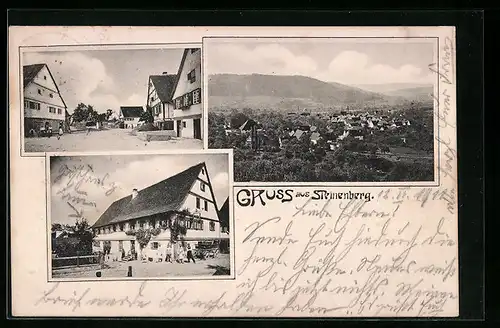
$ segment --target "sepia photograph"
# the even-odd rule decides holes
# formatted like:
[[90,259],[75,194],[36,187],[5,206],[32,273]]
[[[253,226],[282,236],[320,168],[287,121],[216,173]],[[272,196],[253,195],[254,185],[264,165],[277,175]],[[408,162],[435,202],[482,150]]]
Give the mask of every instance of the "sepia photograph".
[[205,153],[114,155],[48,155],[50,205],[48,213],[50,240],[50,276],[54,279],[104,279],[149,278],[162,279],[189,278],[196,279],[202,277],[231,278],[230,255],[230,213],[231,199],[230,152],[209,152]]
[[205,87],[208,115],[208,148],[234,148],[234,182],[431,182],[436,181],[435,134],[435,94],[437,86],[437,38],[244,38],[206,37],[203,42]]
[[74,151],[93,151],[165,149],[203,149],[201,83],[201,46],[191,47],[169,45],[161,48],[111,47],[102,46],[84,47],[74,46],[57,49],[21,48],[23,114],[23,150],[26,155],[48,152]]

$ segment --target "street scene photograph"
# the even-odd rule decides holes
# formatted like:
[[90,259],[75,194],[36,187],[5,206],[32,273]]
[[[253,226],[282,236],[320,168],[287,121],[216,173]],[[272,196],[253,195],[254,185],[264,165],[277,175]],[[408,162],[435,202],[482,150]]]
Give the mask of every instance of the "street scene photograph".
[[49,156],[50,173],[50,189],[48,215],[49,244],[50,256],[49,274],[52,279],[73,279],[84,280],[145,278],[166,279],[231,278],[231,247],[230,238],[231,224],[230,161],[228,152],[214,151],[204,153],[172,154]]
[[76,152],[85,151],[188,149],[203,149],[201,66],[201,47],[189,48],[166,46],[159,48],[135,48],[119,49],[101,46],[89,49],[74,46],[65,51],[36,51],[28,48],[21,53],[24,109],[23,121],[23,154],[68,151]]
[[435,96],[437,84],[435,39],[419,38],[393,39],[348,38],[344,39],[326,38],[204,38],[204,71],[208,117],[208,148],[234,149],[234,182],[433,182],[435,178]]

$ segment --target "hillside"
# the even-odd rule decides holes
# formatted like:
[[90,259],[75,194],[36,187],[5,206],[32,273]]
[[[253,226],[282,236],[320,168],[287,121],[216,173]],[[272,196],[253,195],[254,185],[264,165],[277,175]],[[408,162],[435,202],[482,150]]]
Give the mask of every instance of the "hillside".
[[244,108],[261,109],[272,109],[295,110],[299,109],[322,110],[335,108],[340,109],[350,105],[359,106],[376,106],[390,104],[401,99],[376,93],[337,83],[328,83],[313,78],[301,76],[284,76],[253,74],[249,75],[223,74],[209,75],[208,82],[208,106],[212,109]]
[[432,87],[432,84],[412,83],[386,83],[382,84],[365,84],[353,85],[356,87],[368,91],[384,94],[388,94],[395,91],[404,89],[408,89],[428,87]]
[[384,94],[397,97],[402,97],[408,100],[412,100],[424,102],[425,101],[432,101],[433,86],[427,86],[423,87],[419,87],[400,89],[391,91]]

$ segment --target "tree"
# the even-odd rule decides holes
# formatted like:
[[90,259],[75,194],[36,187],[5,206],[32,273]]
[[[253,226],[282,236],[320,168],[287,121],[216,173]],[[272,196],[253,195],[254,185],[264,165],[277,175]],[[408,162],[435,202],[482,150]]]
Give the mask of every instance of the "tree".
[[52,232],[57,231],[61,231],[62,229],[62,225],[59,223],[53,223],[51,227],[51,230]]
[[230,122],[231,128],[238,128],[248,120],[248,116],[240,112],[233,110],[232,114],[231,115]]
[[140,118],[139,121],[141,121],[145,123],[152,123],[154,122],[154,118],[152,114],[151,108],[148,106],[146,110],[142,113]]
[[105,113],[99,113],[98,116],[98,121],[102,123],[103,122],[107,120],[107,114]]
[[92,243],[94,235],[87,220],[84,218],[80,218],[82,219],[76,221],[74,226],[72,228],[74,235],[78,240],[78,247],[80,255],[88,255],[92,254]]
[[92,105],[88,105],[81,103],[79,103],[75,109],[72,116],[74,122],[94,121],[98,119],[98,115],[99,115],[94,109]]
[[79,103],[75,109],[72,115],[74,122],[82,122],[88,119],[88,109],[86,105],[82,103]]
[[143,250],[148,244],[151,239],[151,231],[148,229],[143,229],[141,228],[135,231],[135,236],[136,240],[139,245],[141,257],[142,259],[142,254]]
[[173,245],[172,249],[173,253],[172,256],[174,260],[177,260],[177,256],[179,244],[179,241],[182,242],[187,232],[187,221],[190,220],[192,225],[194,218],[193,214],[187,209],[183,209],[170,218],[169,231],[170,229],[170,241]]

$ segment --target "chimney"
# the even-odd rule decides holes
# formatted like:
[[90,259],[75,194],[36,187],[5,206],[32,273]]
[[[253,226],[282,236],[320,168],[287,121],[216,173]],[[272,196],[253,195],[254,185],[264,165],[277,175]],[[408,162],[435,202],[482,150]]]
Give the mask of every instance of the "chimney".
[[169,73],[167,72],[162,72],[162,75],[167,75]]
[[135,187],[132,191],[132,199],[135,199],[136,198],[138,194],[138,191]]

